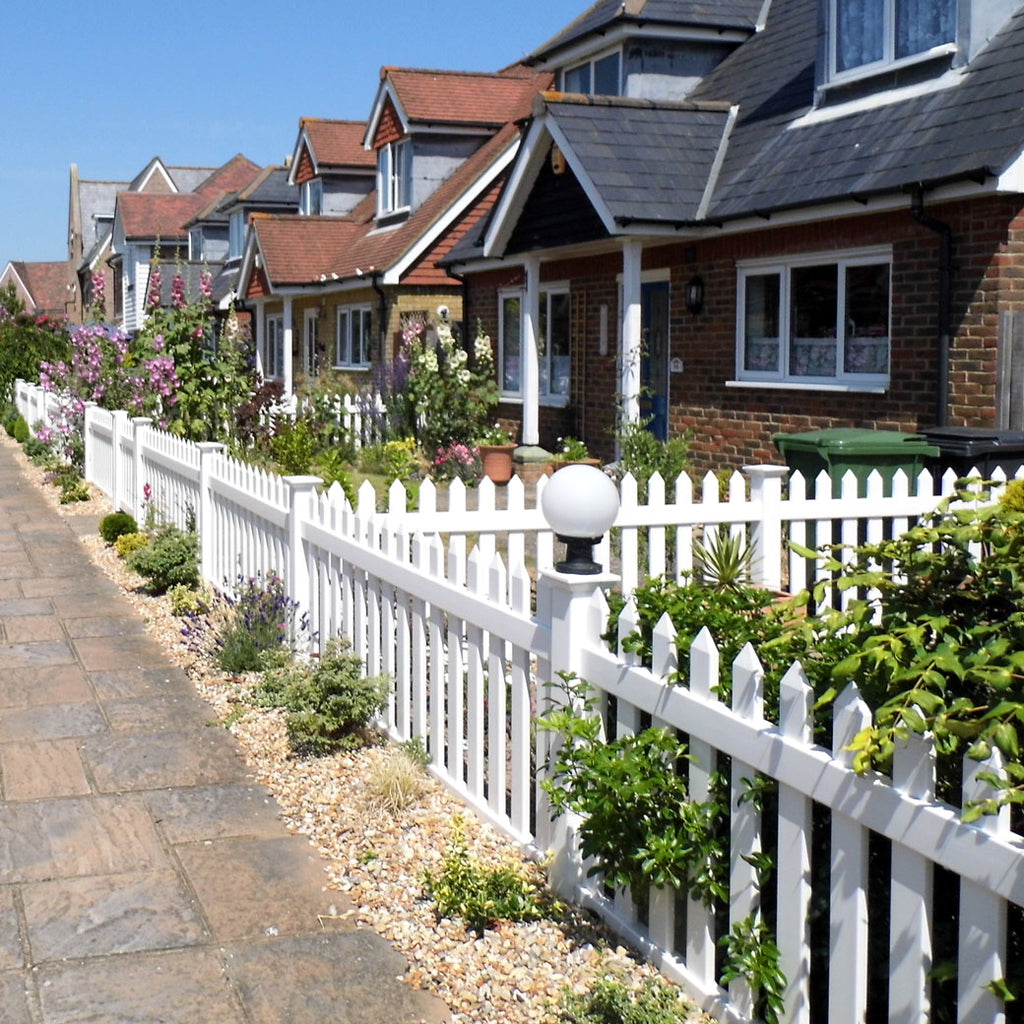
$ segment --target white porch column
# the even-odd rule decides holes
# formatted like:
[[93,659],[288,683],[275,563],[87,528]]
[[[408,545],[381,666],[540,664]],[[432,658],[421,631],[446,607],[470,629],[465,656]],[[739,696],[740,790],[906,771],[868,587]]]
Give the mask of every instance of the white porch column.
[[641,344],[641,284],[642,242],[630,240],[623,244],[623,319],[622,324],[620,393],[622,405],[621,417],[625,423],[639,422],[640,414]]
[[256,368],[257,372],[262,379],[265,375],[265,362],[264,358],[265,348],[265,301],[257,300],[255,304],[255,334]]
[[290,397],[293,393],[293,301],[291,296],[285,296],[283,314],[283,345],[284,351],[282,372],[283,396]]
[[540,293],[540,259],[528,258],[524,265],[526,281],[525,306],[522,327],[522,376],[523,398],[522,431],[521,444],[526,445],[537,445],[539,441],[539,373],[538,340],[540,321],[539,297]]

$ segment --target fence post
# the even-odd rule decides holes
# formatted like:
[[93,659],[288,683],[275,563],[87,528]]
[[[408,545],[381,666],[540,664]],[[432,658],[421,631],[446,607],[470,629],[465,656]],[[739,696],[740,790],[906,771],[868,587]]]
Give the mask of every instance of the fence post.
[[146,515],[144,496],[143,462],[142,455],[143,441],[151,426],[153,420],[149,417],[131,417],[134,430],[133,470],[134,494],[127,495],[130,510],[140,525],[144,523]]
[[210,492],[210,477],[215,459],[223,454],[227,448],[226,444],[215,442],[199,442],[196,446],[199,452],[199,500],[196,515],[195,528],[200,541],[200,570],[202,578],[208,582],[216,584],[216,555],[221,539],[214,534],[214,525],[213,504]]
[[288,525],[288,568],[286,584],[289,597],[300,606],[301,612],[310,612],[312,607],[309,572],[307,562],[303,555],[301,526],[303,521],[311,521],[316,488],[323,483],[321,477],[302,475],[282,477],[289,489],[290,505]]
[[[121,410],[115,410],[111,412],[112,422],[112,435],[111,500],[115,509],[122,507],[121,501],[122,493],[125,489],[124,473],[121,458],[121,445],[129,420],[128,412]],[[88,441],[86,441],[86,457],[88,461]]]
[[751,572],[753,582],[766,589],[780,590],[782,586],[782,480],[787,477],[789,470],[785,467],[768,465],[745,466],[742,471],[750,478],[751,502],[761,507],[760,519],[751,524],[751,546],[753,553]]
[[84,479],[89,482],[95,482],[95,445],[92,441],[92,431],[93,411],[98,407],[98,403],[91,401],[84,403],[83,430],[83,471]]
[[[599,640],[592,626],[591,612],[595,593],[600,589],[608,589],[619,583],[619,577],[609,573],[582,575],[561,573],[551,569],[542,569],[537,576],[537,622],[549,629],[550,676],[538,679],[541,686],[546,682],[558,683],[558,673],[579,673],[582,667],[581,653],[584,647]],[[551,852],[549,881],[553,889],[565,898],[573,898],[584,880],[583,865],[578,851],[576,815],[564,815],[552,822],[547,794],[538,790],[537,829],[538,839],[546,835],[546,840],[538,844]],[[537,731],[537,783],[547,775],[548,758],[557,750],[559,738],[549,732]],[[555,685],[541,689],[537,701],[541,711],[559,705],[565,698]]]

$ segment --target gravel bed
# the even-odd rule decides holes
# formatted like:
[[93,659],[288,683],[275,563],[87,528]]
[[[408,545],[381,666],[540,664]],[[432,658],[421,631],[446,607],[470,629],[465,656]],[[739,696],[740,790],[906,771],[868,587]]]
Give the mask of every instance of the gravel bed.
[[[448,1004],[454,1024],[551,1024],[561,1019],[556,1008],[564,990],[586,991],[598,976],[618,971],[637,984],[656,971],[627,949],[588,912],[566,907],[557,919],[517,924],[504,923],[478,937],[457,920],[437,919],[421,885],[424,868],[438,868],[452,834],[453,819],[462,815],[469,852],[489,866],[511,862],[539,881],[539,869],[522,858],[516,845],[476,818],[435,780],[425,777],[422,797],[404,812],[388,813],[373,809],[367,795],[367,778],[393,752],[386,745],[322,758],[297,758],[290,752],[280,711],[252,707],[246,702],[247,680],[227,676],[187,648],[181,635],[182,621],[171,613],[169,599],[146,596],[137,589],[140,581],[94,531],[84,531],[80,522],[77,532],[93,560],[116,582],[175,664],[181,665],[239,742],[254,775],[275,797],[291,831],[305,834],[324,859],[330,883],[353,901],[359,921],[385,937],[409,960],[408,982],[438,995]],[[98,517],[111,510],[108,500],[93,487],[91,501],[60,506],[56,488],[42,484],[42,473],[27,460],[19,446],[0,432],[0,442],[16,449],[25,476],[39,486],[50,503],[65,517]],[[692,1024],[713,1019],[696,1011],[680,1019]]]

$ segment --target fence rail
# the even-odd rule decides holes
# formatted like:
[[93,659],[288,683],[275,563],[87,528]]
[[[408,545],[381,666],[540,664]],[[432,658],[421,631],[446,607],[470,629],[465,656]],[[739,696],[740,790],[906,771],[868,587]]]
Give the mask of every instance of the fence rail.
[[[528,507],[512,484],[511,509],[498,510],[484,484],[478,508],[439,512],[425,483],[419,512],[406,511],[395,490],[384,512],[364,493],[353,510],[337,487],[320,494],[315,477],[275,477],[231,459],[219,446],[172,443],[149,423],[91,408],[86,415],[86,462],[95,483],[136,514],[145,483],[173,504],[162,512],[175,518],[190,509],[202,539],[203,573],[217,586],[237,573],[282,572],[290,594],[310,616],[320,646],[334,633],[346,633],[369,671],[391,680],[382,726],[394,739],[422,738],[434,773],[477,812],[530,850],[553,853],[551,879],[560,890],[593,907],[725,1022],[750,1019],[755,997],[743,980],[720,986],[718,940],[758,909],[774,930],[786,979],[784,1022],[846,1024],[869,1019],[906,1023],[952,1018],[964,1024],[1004,1021],[1004,1005],[987,985],[1009,973],[1009,950],[1024,902],[1024,848],[1004,812],[976,823],[962,823],[959,808],[936,799],[936,754],[930,737],[912,738],[895,752],[892,778],[854,773],[848,744],[872,717],[852,686],[834,703],[830,745],[816,743],[813,695],[799,663],[784,675],[778,707],[767,707],[761,665],[749,645],[731,666],[722,666],[713,638],[704,630],[682,666],[668,619],[657,626],[649,668],[602,640],[608,608],[603,591],[621,577],[568,577],[552,571],[547,554],[529,571],[521,554],[529,537],[547,553],[554,546],[535,503]],[[685,734],[691,759],[686,768],[692,798],[707,798],[715,771],[725,770],[729,809],[726,843],[730,899],[719,914],[681,893],[659,890],[639,901],[623,890],[610,895],[584,874],[572,819],[551,820],[541,784],[552,738],[533,729],[534,717],[549,696],[544,684],[563,672],[576,673],[599,692],[608,737],[624,736],[650,722]],[[898,531],[938,502],[931,479],[897,479],[894,495],[886,498],[873,478],[862,497],[847,483],[838,497],[808,497],[798,477],[782,495],[782,472],[760,466],[733,480],[725,501],[706,479],[694,501],[685,480],[670,501],[633,502],[628,481],[616,529],[686,569],[694,533],[720,522],[743,530],[758,553],[761,582],[806,578],[812,561],[786,555],[789,538],[852,544]],[[963,764],[962,801],[986,796],[981,764]],[[777,794],[774,804],[741,800],[751,778],[767,779]],[[760,890],[750,855],[769,852],[775,865],[771,883]],[[955,996],[931,976],[941,956],[956,965]],[[635,605],[629,601],[619,620],[620,637],[635,623]],[[731,674],[730,703],[718,697],[723,672]],[[642,578],[640,570],[623,564],[621,580]],[[608,566],[616,552],[607,542],[602,550]],[[629,542],[619,545],[619,557],[631,557]]]

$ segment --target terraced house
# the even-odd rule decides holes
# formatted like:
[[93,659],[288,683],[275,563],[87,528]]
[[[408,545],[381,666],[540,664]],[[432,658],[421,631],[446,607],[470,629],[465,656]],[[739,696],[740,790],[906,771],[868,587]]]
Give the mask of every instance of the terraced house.
[[1024,167],[1024,14],[1016,0],[729,0],[713,4],[681,0],[600,1],[526,60],[530,67],[554,74],[558,89],[537,97],[510,175],[492,211],[449,255],[445,264],[467,280],[467,316],[481,317],[498,342],[503,411],[521,422],[523,442],[551,445],[558,435],[577,434],[610,457],[617,408],[661,436],[692,430],[694,457],[707,466],[778,460],[771,434],[842,425],[914,430],[931,423],[1024,428],[1024,339],[1021,331]]

